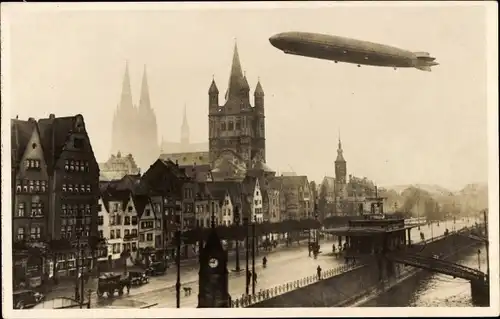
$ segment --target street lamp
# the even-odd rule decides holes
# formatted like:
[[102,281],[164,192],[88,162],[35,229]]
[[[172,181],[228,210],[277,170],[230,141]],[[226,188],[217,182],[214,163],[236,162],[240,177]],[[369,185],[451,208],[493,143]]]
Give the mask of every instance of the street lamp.
[[176,246],[177,244],[176,251],[177,249],[176,258],[177,278],[175,288],[176,286],[176,308],[180,308],[180,290],[181,286],[180,279],[180,253],[181,247],[182,225],[182,220],[180,214],[181,209],[179,206],[177,209],[177,214],[176,214],[179,218],[179,219],[176,224],[177,224],[176,235]]
[[[256,232],[255,227],[257,220],[256,216],[254,214],[254,220],[252,224],[252,275],[255,276],[255,255],[256,237]],[[252,277],[252,294],[255,295],[255,281]]]
[[245,246],[246,254],[246,284],[245,291],[247,296],[249,293],[249,232],[248,217],[244,217],[243,219],[243,223],[245,228],[246,234]]
[[[239,272],[241,271],[240,266],[239,246],[239,239],[237,236],[236,241],[236,267],[234,271]],[[238,206],[236,206],[234,210],[234,220],[235,224],[237,227],[237,229],[239,229],[240,221],[240,214]]]

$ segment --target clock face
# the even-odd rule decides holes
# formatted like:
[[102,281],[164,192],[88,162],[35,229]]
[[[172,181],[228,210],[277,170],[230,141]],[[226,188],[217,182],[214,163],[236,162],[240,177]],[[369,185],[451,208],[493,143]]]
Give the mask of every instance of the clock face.
[[210,262],[208,263],[211,268],[216,268],[218,265],[218,260],[216,258],[212,258],[208,261]]

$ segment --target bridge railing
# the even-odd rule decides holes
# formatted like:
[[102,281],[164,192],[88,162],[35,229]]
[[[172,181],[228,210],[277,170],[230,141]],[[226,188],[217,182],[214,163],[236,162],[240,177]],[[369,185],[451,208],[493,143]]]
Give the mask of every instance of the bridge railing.
[[254,294],[244,295],[231,301],[231,308],[247,307],[265,300],[273,298],[291,291],[296,290],[320,281],[327,279],[363,266],[363,264],[347,264],[321,272],[321,277],[319,279],[317,274],[309,276],[286,283],[284,283],[268,289],[262,289]]

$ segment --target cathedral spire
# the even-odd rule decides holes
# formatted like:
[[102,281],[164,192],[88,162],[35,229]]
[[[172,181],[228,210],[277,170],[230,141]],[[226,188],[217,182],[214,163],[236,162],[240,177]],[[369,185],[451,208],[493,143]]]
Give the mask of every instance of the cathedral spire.
[[181,127],[181,142],[182,146],[186,146],[190,143],[189,140],[189,127],[187,119],[187,108],[185,104],[184,106],[183,119]]
[[128,63],[128,59],[126,62],[124,76],[122,84],[122,89],[120,103],[120,108],[125,109],[133,108],[133,106],[131,88],[129,70]]
[[150,99],[148,82],[147,78],[147,74],[146,65],[144,65],[143,77],[142,82],[140,99],[139,104],[139,108],[142,109],[150,109],[151,107]]
[[239,96],[240,92],[244,85],[244,77],[240,61],[237,44],[235,41],[232,63],[231,70],[228,87],[226,93],[226,99],[235,96]]

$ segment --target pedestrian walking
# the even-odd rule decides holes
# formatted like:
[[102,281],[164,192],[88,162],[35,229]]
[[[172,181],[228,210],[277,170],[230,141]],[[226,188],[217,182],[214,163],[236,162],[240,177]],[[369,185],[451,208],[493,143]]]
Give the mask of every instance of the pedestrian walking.
[[250,270],[247,270],[247,279],[246,277],[247,281],[247,286],[249,286],[252,278],[252,274]]
[[254,285],[258,284],[257,283],[257,273],[255,272],[253,272],[252,276]]
[[320,266],[318,264],[317,270],[317,272],[318,280],[322,279],[321,278],[321,272],[322,270]]

